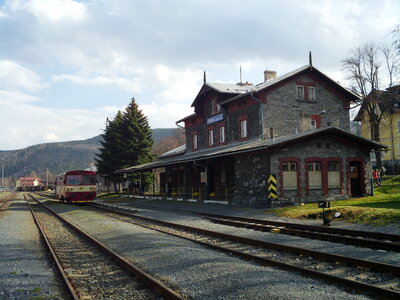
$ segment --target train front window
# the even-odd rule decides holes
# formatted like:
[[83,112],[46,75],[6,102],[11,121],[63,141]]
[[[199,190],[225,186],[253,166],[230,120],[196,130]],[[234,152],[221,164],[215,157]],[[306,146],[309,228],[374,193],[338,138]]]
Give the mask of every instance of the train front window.
[[79,175],[67,175],[66,178],[66,185],[80,185],[81,183],[81,176]]
[[95,183],[95,176],[93,175],[83,175],[82,178],[82,185],[94,185]]

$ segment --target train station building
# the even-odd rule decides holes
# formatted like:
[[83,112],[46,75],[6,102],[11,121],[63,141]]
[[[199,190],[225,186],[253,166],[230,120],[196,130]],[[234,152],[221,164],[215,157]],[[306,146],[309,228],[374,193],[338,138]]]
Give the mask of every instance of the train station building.
[[329,198],[342,198],[369,194],[371,173],[370,156],[371,151],[383,151],[386,146],[350,133],[349,109],[351,103],[360,100],[358,96],[342,86],[310,64],[278,77],[275,71],[264,71],[264,82],[256,85],[240,82],[236,84],[208,83],[204,77],[204,83],[193,102],[194,113],[176,122],[185,128],[186,144],[165,153],[152,162],[119,170],[124,173],[135,172],[153,172],[159,180],[161,194],[179,198],[194,199],[224,200],[235,205],[262,207],[279,206],[302,202],[316,201]]

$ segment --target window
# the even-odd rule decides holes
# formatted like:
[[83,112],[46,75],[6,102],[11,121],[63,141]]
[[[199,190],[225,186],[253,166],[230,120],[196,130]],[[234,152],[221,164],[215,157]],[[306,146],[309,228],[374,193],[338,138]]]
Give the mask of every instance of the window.
[[282,164],[282,168],[283,172],[282,177],[283,175],[283,186],[285,190],[297,189],[297,163],[294,161],[287,161]]
[[312,119],[311,120],[311,129],[316,129],[317,127],[317,121]]
[[302,100],[304,99],[304,86],[300,85],[297,85],[297,99]]
[[219,127],[219,141],[220,143],[224,143],[225,141],[225,130],[224,126],[220,126],[222,127]]
[[321,188],[322,186],[322,177],[321,166],[321,162],[310,162],[307,164],[308,176],[308,180],[309,188]]
[[81,182],[81,175],[67,175],[66,180],[66,185],[79,185]]
[[308,89],[308,100],[314,100],[316,99],[315,94],[315,87],[313,86],[309,86]]
[[398,121],[398,133],[400,133],[400,121]]
[[333,161],[329,162],[328,163],[328,187],[332,188],[336,187],[340,187],[340,166],[339,162]]
[[194,134],[192,137],[192,147],[194,150],[198,148],[198,138],[197,134]]
[[213,134],[214,136],[213,131],[214,133],[213,129],[209,130],[208,131],[208,143],[209,145],[213,145],[214,143],[214,138]]
[[219,104],[218,104],[216,100],[212,100],[210,103],[210,114],[215,114],[219,112],[220,112],[221,108]]
[[240,121],[240,138],[246,138],[247,136],[247,119],[245,119]]
[[82,178],[82,185],[94,185],[96,181],[94,175],[83,175]]

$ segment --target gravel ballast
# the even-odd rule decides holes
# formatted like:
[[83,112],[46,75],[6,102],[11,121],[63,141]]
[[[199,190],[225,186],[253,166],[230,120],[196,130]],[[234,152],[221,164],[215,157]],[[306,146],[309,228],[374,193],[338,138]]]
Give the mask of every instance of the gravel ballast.
[[[381,250],[375,250],[325,241],[309,239],[295,236],[265,232],[256,231],[247,229],[217,224],[211,222],[198,216],[180,212],[149,210],[138,212],[139,215],[177,223],[195,227],[223,232],[228,234],[237,235],[269,242],[306,248],[312,250],[348,256],[363,259],[398,265],[400,266],[400,253]],[[188,204],[178,208],[188,210],[194,207],[193,211],[197,211],[221,214],[228,214],[256,218],[273,219],[270,215],[262,215],[257,211],[245,210],[247,211],[236,210],[229,207],[225,207],[219,208],[214,205],[210,206],[205,205],[201,206],[197,206]],[[146,202],[134,205],[135,207],[148,208],[161,204]],[[290,222],[311,224],[312,223],[322,225],[316,221],[289,220]],[[361,230],[369,230],[371,226],[357,226]],[[347,228],[347,224],[340,224],[340,227]],[[166,209],[165,203],[160,205]],[[280,218],[279,221],[289,221],[285,220]],[[378,231],[379,227],[374,229]],[[336,222],[335,226],[339,226]],[[123,207],[128,207],[124,204]]]
[[66,299],[62,285],[53,268],[52,264],[46,254],[37,229],[35,224],[21,193],[20,193],[10,206],[7,211],[0,211],[0,299]]
[[[108,217],[107,215],[70,205],[64,205],[53,202],[52,206],[64,216],[103,242],[122,255],[171,286],[190,296],[194,299],[368,299],[367,295],[358,295],[347,292],[325,282],[304,277],[297,274],[269,267],[263,267],[251,262],[245,261],[229,255],[203,247],[198,244],[147,229]],[[154,213],[166,214],[168,220],[176,222],[183,216],[158,212]]]

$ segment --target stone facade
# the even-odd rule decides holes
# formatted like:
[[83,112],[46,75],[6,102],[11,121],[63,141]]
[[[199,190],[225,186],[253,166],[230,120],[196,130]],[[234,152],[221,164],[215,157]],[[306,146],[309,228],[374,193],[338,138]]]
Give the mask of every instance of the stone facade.
[[[289,82],[285,85],[278,88],[268,93],[263,95],[266,102],[263,104],[264,124],[264,132],[266,137],[270,138],[270,128],[273,128],[274,136],[279,136],[293,134],[307,130],[307,128],[303,128],[301,118],[314,116],[320,119],[320,127],[334,126],[350,131],[350,121],[348,109],[341,99],[334,93],[316,81],[307,76],[302,76]],[[297,86],[299,82],[305,82],[314,84],[316,100],[301,100],[297,99]]]
[[[134,170],[149,170],[163,167],[165,171],[160,176],[160,185],[168,195],[182,194],[186,197],[196,197],[201,201],[205,199],[226,200],[235,205],[242,206],[267,207],[280,206],[303,202],[312,202],[324,199],[345,198],[351,195],[361,196],[369,193],[370,167],[370,149],[381,149],[381,145],[354,135],[350,134],[349,103],[359,98],[311,66],[306,66],[256,86],[245,84],[204,84],[193,103],[195,113],[179,121],[185,123],[186,137],[186,150],[172,157],[167,157]],[[275,174],[277,181],[277,200],[268,199],[268,177]],[[197,136],[197,149],[193,148],[193,136]],[[221,141],[221,127],[225,138]],[[211,131],[213,139],[210,144]],[[245,130],[245,137],[241,136]]]
[[259,154],[249,154],[236,157],[234,166],[235,174],[235,191],[233,201],[235,205],[239,206],[268,207],[267,198],[267,182],[270,171],[270,155],[267,153],[261,153]]

